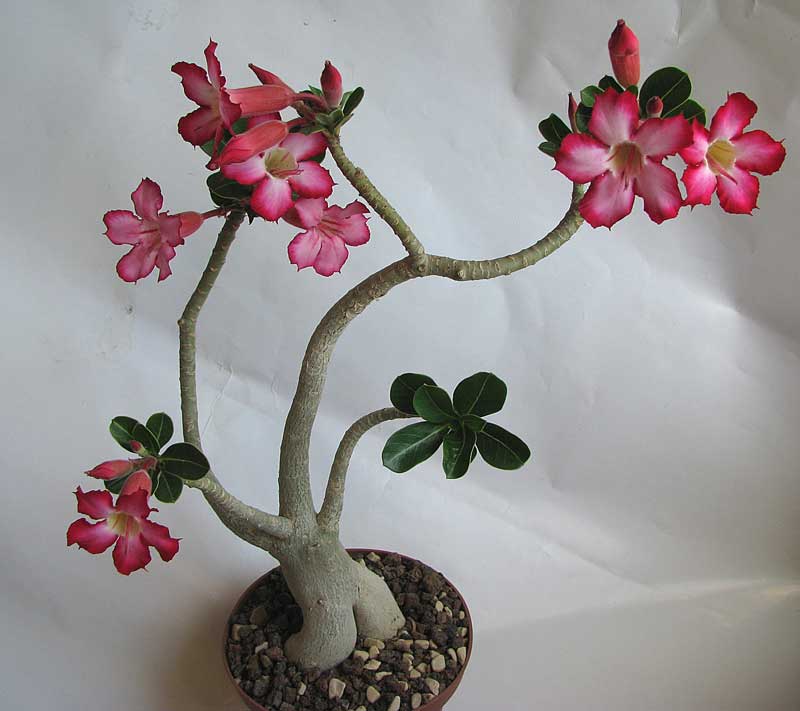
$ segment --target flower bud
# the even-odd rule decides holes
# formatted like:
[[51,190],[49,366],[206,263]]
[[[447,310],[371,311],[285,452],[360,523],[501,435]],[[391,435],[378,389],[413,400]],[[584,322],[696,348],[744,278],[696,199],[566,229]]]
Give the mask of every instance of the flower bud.
[[147,451],[142,443],[138,441],[134,440],[130,440],[129,445],[131,449],[134,453],[142,455],[147,453]]
[[131,473],[134,468],[134,464],[128,460],[111,460],[102,463],[90,470],[85,472],[87,475],[104,480],[110,480]]
[[330,61],[326,61],[321,77],[321,86],[325,100],[330,108],[334,108],[338,106],[342,97],[342,78],[340,73]]
[[620,19],[608,42],[609,53],[614,75],[623,88],[638,84],[640,74],[639,41],[635,34],[626,24],[624,20]]
[[123,486],[120,495],[126,495],[131,494],[139,490],[144,490],[149,498],[152,492],[152,482],[148,473],[145,470],[141,469],[132,473]]
[[181,238],[184,238],[192,234],[198,230],[203,223],[205,218],[197,212],[188,211],[180,213],[176,216],[180,218],[180,226],[179,233]]
[[648,118],[658,118],[661,116],[663,109],[663,100],[658,96],[653,96],[647,101],[646,108],[646,114]]
[[572,93],[569,93],[568,106],[568,113],[569,123],[572,131],[576,133],[578,132],[578,129],[576,119],[577,107],[578,109],[577,103]]

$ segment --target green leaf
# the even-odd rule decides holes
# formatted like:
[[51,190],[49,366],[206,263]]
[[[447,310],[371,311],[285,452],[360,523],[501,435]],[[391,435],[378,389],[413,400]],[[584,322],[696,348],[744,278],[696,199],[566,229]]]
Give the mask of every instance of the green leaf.
[[244,200],[250,197],[252,190],[251,186],[245,186],[240,184],[234,180],[227,178],[220,172],[216,172],[209,176],[206,182],[212,199],[217,206],[224,207],[239,205]]
[[319,97],[323,97],[324,95],[321,89],[311,85],[308,86],[308,91],[315,95]]
[[466,427],[475,432],[480,432],[487,423],[482,418],[472,414],[466,414],[461,419],[461,423]]
[[638,86],[634,85],[629,86],[626,90],[631,93],[636,97],[638,97],[639,90]]
[[511,470],[520,468],[530,457],[530,450],[524,442],[513,434],[494,424],[488,422],[482,431],[477,434],[477,447],[484,460],[490,465],[500,469]]
[[591,117],[592,108],[585,106],[582,102],[578,106],[576,113],[576,125],[579,131],[585,133],[589,131],[589,121]]
[[646,105],[650,98],[657,96],[661,98],[664,106],[662,116],[669,116],[690,98],[692,86],[689,77],[684,71],[675,67],[665,67],[654,72],[643,83],[639,92],[639,103],[642,115],[646,115]]
[[472,454],[475,448],[477,434],[468,428],[459,428],[461,429],[449,432],[444,436],[443,447],[443,468],[448,479],[456,479],[462,477],[467,471],[472,459]]
[[179,497],[182,491],[183,485],[183,481],[178,477],[164,471],[157,474],[153,492],[154,496],[160,501],[166,503],[174,503]]
[[559,146],[553,143],[547,141],[539,144],[538,149],[549,156],[554,157],[559,148]]
[[618,93],[622,93],[624,89],[617,81],[615,78],[609,75],[605,75],[598,83],[600,89],[605,90],[609,88],[614,88]]
[[414,393],[413,406],[417,414],[427,421],[437,424],[451,422],[457,419],[450,397],[446,391],[434,385],[424,384]]
[[231,127],[231,134],[238,134],[242,133],[248,129],[248,118],[240,118],[233,123]]
[[674,109],[668,114],[671,116],[681,114],[689,121],[696,118],[702,125],[706,125],[706,113],[704,107],[694,100],[690,99],[683,104],[678,109]]
[[455,407],[459,414],[464,415],[471,414],[479,416],[484,416],[498,412],[504,405],[507,395],[507,386],[503,381],[493,374],[488,372],[479,372],[461,381],[455,389],[453,399]]
[[406,373],[397,377],[393,382],[390,389],[390,400],[394,407],[407,414],[416,415],[417,413],[413,405],[413,399],[417,389],[426,384],[435,385],[434,380],[426,375],[411,373]]
[[158,444],[159,449],[165,446],[173,436],[174,428],[171,418],[164,412],[151,415],[146,424],[147,429],[153,434]]
[[109,429],[112,437],[127,451],[134,452],[134,450],[130,444],[131,441],[136,441],[142,444],[149,454],[157,454],[160,448],[157,440],[153,434],[143,425],[136,420],[126,416],[118,416],[112,419]]
[[109,480],[104,481],[105,488],[109,491],[114,494],[119,494],[128,478],[130,477],[130,474],[125,474],[125,475]]
[[568,126],[555,114],[551,114],[550,116],[540,122],[538,127],[541,134],[547,141],[560,147],[563,138],[571,132]]
[[177,443],[170,446],[159,458],[162,471],[169,474],[191,481],[203,478],[208,472],[210,468],[209,462],[200,450],[188,443]]
[[214,146],[216,140],[212,139],[205,143],[200,146],[202,151],[209,157],[213,155]]
[[596,96],[603,93],[603,89],[597,86],[589,85],[580,91],[581,102],[586,106],[591,108],[594,105]]
[[444,434],[448,429],[447,425],[440,425],[428,422],[420,422],[405,427],[390,436],[385,445],[382,454],[382,459],[384,466],[397,473],[404,473],[416,465],[424,461],[434,454],[442,443]]
[[343,115],[346,116],[351,115],[361,102],[364,96],[364,90],[362,87],[358,87],[353,90],[344,102],[342,106]]

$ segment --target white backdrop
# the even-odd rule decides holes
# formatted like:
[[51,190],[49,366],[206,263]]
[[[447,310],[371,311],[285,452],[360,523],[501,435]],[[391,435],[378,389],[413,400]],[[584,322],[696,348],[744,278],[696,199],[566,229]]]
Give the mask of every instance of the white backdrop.
[[[113,2],[4,2],[0,54],[7,79],[2,116],[3,347],[0,351],[2,464],[6,505],[0,524],[2,580],[2,693],[4,709],[215,711],[241,708],[223,676],[219,646],[225,614],[240,591],[273,562],[225,531],[194,490],[156,517],[184,540],[174,561],[124,579],[109,561],[65,546],[64,529],[76,516],[72,489],[91,483],[80,472],[118,452],[105,431],[110,416],[178,410],[176,318],[205,263],[217,225],[207,225],[179,250],[170,280],[123,284],[113,271],[122,251],[101,236],[103,211],[129,207],[128,196],[143,175],[161,183],[169,210],[206,209],[203,158],[177,137],[174,121],[191,108],[169,68],[175,60],[198,61],[211,34],[231,86],[251,84],[247,61],[271,68],[297,87],[317,78],[324,59],[333,58],[350,86],[364,85],[366,100],[342,135],[345,148],[400,210],[432,252],[467,258],[496,256],[531,243],[558,221],[568,202],[568,183],[537,150],[537,120],[564,107],[565,96],[607,72],[606,41],[617,17],[624,16],[642,40],[643,73],[673,63],[691,72],[697,97],[712,113],[730,90],[745,90],[759,105],[756,125],[785,140],[789,155],[781,173],[763,181],[759,212],[740,218],[702,207],[658,228],[637,209],[611,232],[583,227],[568,245],[533,269],[492,283],[460,284],[434,279],[402,285],[362,315],[343,336],[333,362],[311,454],[317,495],[338,439],[355,417],[386,404],[391,378],[407,370],[427,372],[448,387],[477,370],[492,369],[510,384],[510,401],[497,421],[525,437],[535,452],[522,471],[502,473],[477,462],[464,480],[448,482],[435,459],[401,478],[380,467],[380,450],[393,425],[366,437],[354,456],[343,530],[345,544],[400,550],[442,568],[467,597],[477,626],[474,656],[451,711],[502,709],[653,711],[788,711],[800,707],[800,437],[800,311],[797,300],[800,250],[795,219],[798,181],[800,8],[797,0],[478,2],[235,2],[130,0]],[[205,447],[224,484],[246,501],[275,510],[278,442],[307,337],[329,304],[358,280],[403,254],[397,239],[375,217],[372,242],[354,250],[342,274],[327,280],[286,263],[292,228],[258,223],[243,230],[200,322],[200,393]],[[349,202],[354,192],[344,183],[335,196]]]

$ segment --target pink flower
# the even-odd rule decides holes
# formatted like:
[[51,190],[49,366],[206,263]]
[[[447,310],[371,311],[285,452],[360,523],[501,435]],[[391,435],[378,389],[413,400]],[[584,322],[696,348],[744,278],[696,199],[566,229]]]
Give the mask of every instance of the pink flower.
[[316,199],[301,199],[283,216],[286,221],[305,230],[296,236],[289,244],[288,251],[290,262],[298,267],[298,270],[311,266],[319,275],[328,276],[340,271],[348,256],[347,245],[354,246],[365,244],[371,238],[365,214],[369,211],[364,205],[356,201],[343,208],[336,206],[329,206],[323,198]]
[[342,80],[341,74],[338,70],[330,61],[326,61],[321,76],[321,87],[326,102],[331,109],[336,108],[340,104],[343,93]]
[[115,566],[120,573],[127,575],[136,570],[144,568],[151,560],[149,546],[155,547],[164,562],[171,560],[178,551],[179,540],[171,537],[167,527],[148,520],[151,509],[147,503],[147,491],[139,490],[129,494],[121,494],[114,505],[109,491],[95,491],[83,492],[79,486],[76,493],[78,512],[98,521],[94,524],[82,517],[69,526],[67,533],[67,546],[75,544],[93,554],[103,553],[114,543],[113,559]]
[[135,463],[129,460],[111,460],[102,463],[90,470],[85,472],[87,475],[104,480],[110,480],[133,472],[135,468]]
[[228,142],[221,153],[217,162],[221,166],[244,162],[279,144],[288,134],[288,126],[274,117],[274,114],[267,114],[263,116],[248,122],[248,128],[245,132],[233,136]]
[[638,84],[640,76],[639,40],[636,35],[626,24],[624,20],[620,19],[608,42],[608,48],[614,75],[623,88]]
[[686,205],[710,204],[712,194],[716,191],[722,208],[729,213],[750,214],[757,205],[759,182],[752,172],[769,175],[777,171],[783,163],[786,153],[784,146],[762,130],[743,132],[757,111],[757,105],[742,93],[732,93],[713,117],[709,131],[696,120],[692,122],[693,144],[679,152],[688,165],[682,179],[687,189]]
[[152,492],[152,480],[147,470],[143,469],[139,469],[131,474],[125,482],[120,493],[121,496],[131,494],[142,489],[149,498]]
[[134,282],[149,275],[155,267],[159,268],[159,282],[171,275],[169,262],[175,255],[175,247],[184,243],[184,238],[196,231],[206,218],[197,212],[185,212],[173,215],[160,211],[163,204],[162,189],[153,181],[145,177],[131,196],[136,214],[128,210],[113,210],[106,213],[103,220],[107,228],[105,233],[111,242],[117,245],[133,245],[133,249],[120,259],[117,265],[117,272],[124,281]]
[[202,145],[210,140],[214,139],[214,159],[225,129],[231,130],[232,124],[241,117],[247,117],[283,109],[289,106],[293,100],[294,94],[286,85],[258,86],[236,89],[226,89],[220,65],[215,53],[217,45],[212,39],[205,50],[207,72],[194,63],[178,62],[171,69],[180,76],[186,96],[201,107],[181,118],[178,123],[179,134],[188,142],[196,146]]
[[[279,144],[242,162],[224,163],[226,148],[220,159],[224,175],[244,185],[255,185],[250,204],[253,210],[266,219],[274,221],[283,216],[294,204],[293,191],[303,198],[323,198],[330,195],[334,184],[329,172],[318,163],[309,159],[324,152],[328,144],[321,133],[306,135],[299,133],[290,133]],[[256,127],[245,133],[257,130],[261,127]]]
[[676,216],[683,202],[675,174],[661,163],[665,156],[676,153],[691,143],[691,128],[683,116],[660,119],[648,119],[640,124],[637,99],[629,91],[617,93],[612,87],[596,97],[589,124],[590,135],[572,133],[565,137],[556,156],[556,168],[575,183],[592,182],[579,207],[581,215],[594,227],[603,226],[610,227],[631,212],[635,194],[643,198],[645,211],[655,223],[659,223]]

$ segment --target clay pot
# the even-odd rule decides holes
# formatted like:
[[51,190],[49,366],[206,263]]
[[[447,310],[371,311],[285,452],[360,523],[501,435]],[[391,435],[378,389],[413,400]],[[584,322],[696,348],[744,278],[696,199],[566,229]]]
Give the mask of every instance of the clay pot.
[[[457,675],[450,685],[440,692],[435,698],[419,707],[418,711],[441,711],[453,695],[460,683],[471,656],[473,641],[473,629],[471,617],[465,600],[456,587],[445,578],[446,582],[455,590],[462,602],[462,608],[465,612],[464,625],[468,628],[467,651],[466,658]],[[276,711],[278,710],[260,704],[243,691],[235,681],[227,663],[226,647],[229,634],[229,622],[226,620],[222,641],[222,653],[224,668],[231,683],[236,689],[247,708],[253,711]],[[232,618],[242,604],[270,573],[268,572],[252,583],[238,599],[231,612],[228,619]],[[382,555],[387,555],[391,552],[375,549],[350,548],[347,552],[367,554],[373,552]],[[414,559],[397,553],[406,561],[420,563]]]

